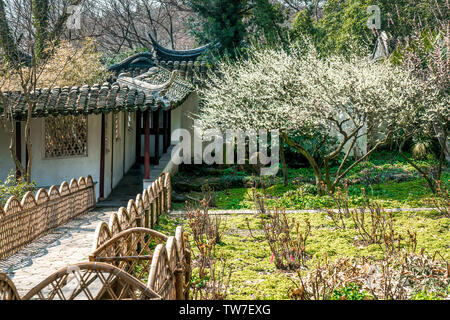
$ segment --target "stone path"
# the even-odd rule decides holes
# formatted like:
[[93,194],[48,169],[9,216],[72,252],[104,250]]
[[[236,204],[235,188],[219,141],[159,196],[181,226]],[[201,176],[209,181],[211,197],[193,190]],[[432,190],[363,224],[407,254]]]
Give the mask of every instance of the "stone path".
[[25,295],[29,290],[53,273],[58,270],[69,265],[80,262],[87,261],[91,250],[97,224],[102,220],[108,222],[110,216],[117,208],[98,208],[93,211],[75,218],[63,226],[54,229],[44,236],[36,240],[15,254],[5,259],[0,261],[0,271],[6,273],[14,282],[21,297]]
[[[257,214],[256,210],[238,209],[240,210],[217,210],[211,209],[207,212],[214,215],[224,215],[247,214]],[[383,210],[386,212],[414,212],[429,211],[433,211],[437,209],[431,208],[389,208]],[[289,214],[302,213],[313,213],[326,212],[326,209],[311,209],[307,210],[285,210],[285,212]],[[170,212],[171,215],[180,216],[185,215],[185,212],[181,210],[175,210]],[[337,209],[331,209],[336,212],[337,212]]]

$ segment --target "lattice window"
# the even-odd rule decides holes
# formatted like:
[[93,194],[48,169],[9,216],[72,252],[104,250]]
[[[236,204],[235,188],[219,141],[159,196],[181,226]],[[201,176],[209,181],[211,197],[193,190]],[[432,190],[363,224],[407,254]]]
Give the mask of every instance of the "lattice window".
[[45,143],[44,158],[57,158],[79,156],[87,156],[87,117],[83,116],[65,116],[49,117],[45,119],[45,128],[44,132],[45,136]]

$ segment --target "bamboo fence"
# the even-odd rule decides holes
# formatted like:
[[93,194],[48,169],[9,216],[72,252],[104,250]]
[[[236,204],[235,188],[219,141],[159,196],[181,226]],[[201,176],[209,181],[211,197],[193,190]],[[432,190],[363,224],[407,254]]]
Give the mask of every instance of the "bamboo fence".
[[39,189],[36,193],[28,192],[23,196],[22,201],[15,197],[9,198],[3,209],[0,206],[0,260],[4,259],[9,256],[17,252],[32,241],[45,233],[49,230],[61,225],[73,218],[89,211],[95,207],[95,191],[91,175],[85,178],[81,176],[78,180],[72,179],[69,183],[65,181],[59,186],[51,186],[48,190],[44,189]]
[[161,297],[138,280],[127,273],[109,264],[101,263],[84,262],[63,268],[51,275],[29,291],[23,298],[23,300],[161,300]]
[[20,300],[19,294],[18,293],[14,284],[6,274],[0,272],[0,301],[3,300]]
[[[64,268],[51,275],[28,292],[22,299],[58,300],[70,300],[81,299],[86,300],[111,299],[115,300],[140,299],[156,300],[161,299],[181,300],[189,298],[189,284],[191,273],[191,259],[189,245],[181,226],[177,227],[175,235],[170,237],[151,229],[163,212],[170,210],[171,198],[171,183],[170,174],[164,172],[156,181],[133,200],[129,200],[127,208],[122,207],[110,217],[109,225],[103,222],[97,226],[90,262],[78,264]],[[46,217],[52,224],[46,223],[48,228],[57,226],[74,216],[90,209],[95,203],[94,195],[82,191],[93,187],[92,178],[88,177],[77,182],[73,179],[70,185],[62,183],[58,198],[54,198],[51,204],[60,214],[48,219],[50,211],[37,210],[41,217]],[[5,275],[0,273],[0,299],[7,300],[20,299],[12,281]],[[25,195],[19,210],[15,211],[16,216],[21,213],[30,217],[32,209],[51,201],[36,202],[33,206],[22,205],[31,202],[30,195]],[[78,203],[67,202],[68,194]],[[37,200],[39,194],[46,194],[44,189],[38,191]],[[11,203],[18,203],[10,200],[5,208]],[[50,191],[58,190],[53,186]],[[65,212],[64,208],[72,213]]]
[[164,299],[187,299],[189,295],[189,282],[191,273],[190,260],[190,251],[181,226],[177,227],[175,236],[169,237],[152,229],[161,213],[169,210],[171,201],[171,185],[170,174],[164,172],[158,179],[141,194],[137,195],[136,200],[129,200],[127,208],[122,207],[110,217],[109,224],[102,222],[97,226],[90,261],[109,263],[127,272],[143,282],[147,282],[147,287],[154,291]]
[[160,215],[164,212],[168,212],[171,207],[171,193],[172,191],[170,174],[163,172],[152,184],[134,199],[130,199],[126,208],[122,207],[110,216],[109,224],[102,222],[97,225],[92,251],[93,251],[122,231],[130,228],[137,227],[152,228],[157,222]]

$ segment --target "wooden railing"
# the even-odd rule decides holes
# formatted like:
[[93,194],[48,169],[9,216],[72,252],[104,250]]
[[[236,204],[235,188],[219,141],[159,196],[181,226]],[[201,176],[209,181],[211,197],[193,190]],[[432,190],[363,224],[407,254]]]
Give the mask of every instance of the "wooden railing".
[[[111,273],[115,283],[101,283],[105,288],[109,288],[109,294],[96,296],[90,293],[99,291],[98,283],[93,281],[84,281],[82,290],[69,294],[68,298],[79,297],[81,291],[87,293],[85,298],[94,299],[175,299],[179,300],[188,299],[191,274],[191,257],[189,245],[182,226],[177,227],[174,236],[167,236],[152,229],[161,214],[170,210],[171,198],[171,179],[169,173],[162,173],[160,177],[140,195],[128,202],[127,208],[122,207],[110,217],[109,224],[101,222],[97,227],[89,263],[78,264],[64,268],[51,275],[31,290],[22,299],[57,299],[62,291],[70,282],[57,280],[65,277],[75,270],[79,273],[85,272],[96,279],[98,274]],[[21,205],[14,197],[8,201],[5,211],[10,213],[3,218],[2,230],[6,236],[2,238],[10,250],[4,252],[10,254],[46,230],[61,224],[74,216],[90,209],[95,205],[95,196],[86,190],[93,189],[92,179],[88,177],[77,182],[73,179],[71,184],[63,183],[59,190],[55,187],[50,188],[49,193],[42,189],[36,194],[36,199],[30,194],[25,195]],[[20,299],[14,285],[6,275],[0,273],[0,300]],[[23,238],[16,236],[18,232],[12,232],[14,224],[6,223],[9,219],[16,222],[20,216],[24,219],[19,226],[22,233],[25,229],[29,233]],[[124,293],[123,288],[132,288]],[[11,208],[20,208],[14,212]],[[37,223],[36,228],[30,227]],[[98,278],[105,280],[104,276]],[[4,229],[6,225],[10,229]]]
[[160,215],[164,212],[168,212],[171,207],[171,194],[172,190],[171,183],[171,178],[169,173],[162,173],[159,178],[155,180],[152,184],[134,199],[130,199],[126,208],[122,207],[110,216],[109,223],[102,222],[97,225],[92,251],[94,251],[100,246],[113,237],[122,231],[131,228],[137,227],[152,228],[157,222]]
[[95,207],[95,192],[94,185],[91,175],[85,178],[81,177],[78,181],[73,178],[69,183],[65,181],[59,187],[55,186],[51,186],[48,190],[44,189],[39,189],[36,193],[28,192],[24,195],[21,201],[14,196],[8,199],[3,209],[0,206],[0,260],[5,258],[15,253],[35,239],[48,231],[65,223],[75,217],[87,212]]
[[[170,210],[171,198],[171,181],[169,173],[162,173],[142,194],[138,194],[136,198],[129,201],[127,208],[122,207],[110,217],[109,224],[102,222],[97,226],[91,254],[89,258],[91,262],[107,262],[127,272],[143,282],[147,282],[147,287],[155,292],[163,299],[189,299],[189,285],[191,273],[191,259],[189,245],[185,238],[184,230],[181,226],[177,227],[175,236],[166,236],[152,229],[161,214]],[[153,247],[154,243],[159,245]]]

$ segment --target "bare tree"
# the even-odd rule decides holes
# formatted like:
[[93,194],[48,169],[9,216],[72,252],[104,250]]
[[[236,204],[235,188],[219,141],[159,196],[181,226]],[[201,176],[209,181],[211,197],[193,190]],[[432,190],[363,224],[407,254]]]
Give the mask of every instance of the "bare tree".
[[[83,0],[0,0],[0,47],[1,51],[0,76],[0,100],[3,106],[3,113],[0,117],[0,124],[10,136],[10,152],[16,166],[27,182],[31,183],[32,154],[31,131],[31,119],[36,106],[37,100],[35,93],[40,80],[45,73],[54,53],[58,49],[60,41],[66,28],[66,23],[70,15],[67,9],[69,5],[80,5]],[[16,121],[13,110],[13,100],[8,92],[19,90],[27,106],[27,111],[25,119],[25,142],[28,153],[28,161],[24,167],[15,152],[15,125]],[[59,73],[53,74],[54,80],[49,83],[55,82],[74,56],[69,53],[60,64]]]
[[94,35],[98,43],[104,51],[115,53],[128,50],[135,50],[138,48],[152,48],[152,43],[147,33],[151,33],[162,45],[167,46],[173,49],[182,48],[192,45],[191,37],[188,36],[184,21],[193,14],[181,1],[173,0],[105,0],[103,1],[90,1],[86,8],[84,16],[86,20],[83,24],[84,30],[83,36],[90,35]]

